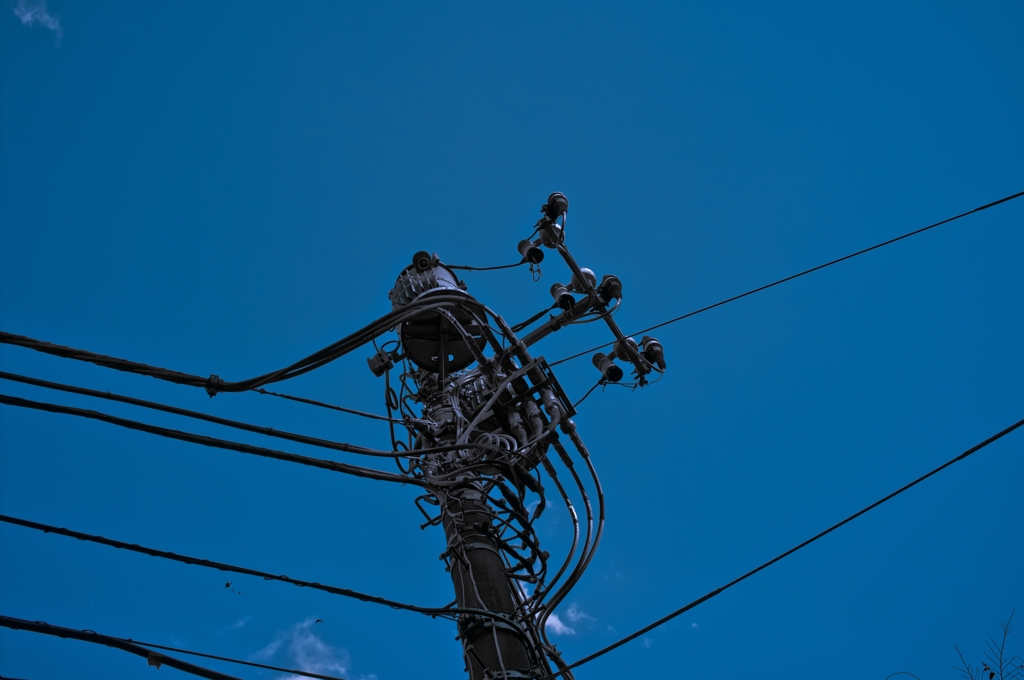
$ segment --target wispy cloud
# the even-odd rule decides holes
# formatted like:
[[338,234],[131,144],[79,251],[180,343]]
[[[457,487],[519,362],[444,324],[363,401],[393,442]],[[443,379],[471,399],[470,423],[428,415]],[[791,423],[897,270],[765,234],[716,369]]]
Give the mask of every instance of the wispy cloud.
[[571,627],[562,622],[558,615],[559,614],[552,613],[546,623],[546,629],[556,635],[575,635],[576,631]]
[[57,46],[61,42],[63,35],[63,30],[58,16],[49,12],[45,0],[18,0],[13,13],[19,18],[23,25],[31,27],[37,24],[55,32]]
[[[548,619],[545,626],[547,631],[555,635],[576,635],[576,629],[562,620],[558,614],[552,613]],[[580,609],[577,603],[572,603],[564,613],[569,622],[573,624],[577,624],[588,621],[596,621],[596,619]]]
[[[299,670],[326,675],[344,676],[348,674],[351,663],[351,658],[347,650],[329,645],[314,632],[315,618],[311,617],[293,626],[290,630],[279,633],[275,639],[251,656],[250,660],[264,661],[272,659],[281,652],[287,655],[288,663]],[[299,676],[282,676],[279,680],[309,680]],[[361,680],[376,680],[376,675],[359,676]]]
[[591,621],[595,621],[596,619],[580,609],[576,603],[572,603],[566,612],[566,616],[571,622],[575,623],[588,620]]
[[285,641],[285,634],[279,634],[278,637],[264,647],[249,656],[249,661],[264,661],[272,659]]
[[250,615],[241,618],[229,627],[229,629],[234,630],[239,629],[251,622],[255,618]]

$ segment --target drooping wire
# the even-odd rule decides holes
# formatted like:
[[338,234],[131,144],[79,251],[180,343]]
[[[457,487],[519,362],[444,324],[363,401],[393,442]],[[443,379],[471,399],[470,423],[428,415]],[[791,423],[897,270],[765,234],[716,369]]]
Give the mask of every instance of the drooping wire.
[[[69,631],[75,634],[77,639],[105,644],[108,639],[114,641],[142,647],[158,649],[263,669],[271,670],[325,680],[345,680],[335,676],[329,676],[300,670],[284,668],[216,655],[126,638],[122,638],[100,634],[90,630],[79,630],[69,629],[39,621],[28,621],[11,617],[0,616],[0,626],[32,632],[45,632],[34,628],[45,628],[51,630],[51,634],[61,637],[73,637],[60,634]],[[160,654],[154,655],[154,661],[174,667],[166,660],[172,657]]]
[[213,423],[220,425],[304,444],[355,454],[388,457],[402,456],[401,452],[396,451],[388,452],[292,433],[282,430],[248,424],[190,410],[116,394],[108,391],[104,392],[39,379],[12,373],[0,371],[0,379],[13,381],[53,390],[60,391],[138,406]]
[[40,621],[35,622],[6,616],[0,616],[0,625],[14,630],[20,630],[95,643],[122,650],[147,659],[148,664],[158,668],[163,665],[210,680],[240,680],[239,678],[189,663],[154,651],[129,641],[101,634],[88,630],[78,630],[56,626]]
[[[883,247],[973,214],[1015,199],[1024,196],[1024,191],[1022,191],[938,222],[852,253],[748,291],[635,332],[627,335],[632,336],[639,335],[685,319],[779,285]],[[613,344],[609,342],[550,363],[551,367],[580,357]]]
[[504,614],[469,608],[421,607],[353,590],[290,577],[239,566],[173,553],[59,527],[5,515],[0,515],[0,522],[11,524],[47,533],[59,535],[186,564],[257,577],[267,581],[277,581],[305,588],[313,589],[365,602],[387,606],[393,609],[409,611],[435,617],[453,618],[457,614],[468,613],[503,619]]
[[[389,432],[393,451],[403,450],[408,451],[408,446],[396,438],[395,422],[402,423],[403,421],[392,418],[394,411],[400,408],[399,397],[391,385],[390,378],[391,369],[384,370],[385,384],[385,403],[389,421]],[[403,467],[400,457],[396,457],[395,462],[400,472],[404,474],[409,474],[410,470]]]
[[129,638],[124,638],[125,642],[133,643],[141,646],[201,657],[258,668],[325,680],[346,680],[335,676],[329,676],[301,670],[283,668],[227,657],[177,648],[153,643],[140,641]]
[[489,271],[506,269],[518,267],[528,263],[525,257],[522,261],[512,264],[488,267],[480,267],[461,265],[444,265],[447,267],[454,270],[481,271]]
[[278,397],[302,403],[338,411],[371,419],[385,421],[400,422],[385,416],[370,413],[353,409],[330,404],[306,398],[274,392],[261,388],[257,388],[251,391],[261,394]]
[[[557,440],[552,442],[553,446],[572,476],[583,500],[587,518],[587,530],[582,549],[576,564],[564,583],[552,594],[540,617],[539,624],[546,643],[550,644],[546,630],[546,621],[558,605],[581,578],[596,553],[604,528],[606,509],[603,490],[591,460],[589,452],[573,426],[568,432],[573,444],[587,465],[598,501],[598,511],[595,517],[590,499],[583,483],[564,448]],[[566,667],[561,672],[567,672],[571,669]]]
[[[24,399],[0,394],[0,404],[92,419],[122,427],[191,443],[295,463],[366,478],[428,487],[427,483],[417,478],[406,477],[356,465],[306,456],[162,427],[114,416],[101,412]],[[401,456],[418,456],[425,453],[441,453],[468,448],[487,450],[497,450],[495,446],[485,443],[474,442],[466,444],[419,449],[413,454],[402,451],[383,451],[296,435],[296,441],[350,452],[390,457]],[[202,414],[193,414],[202,419],[265,434],[269,428],[262,428]],[[173,407],[165,407],[169,412],[195,413]],[[434,480],[433,485],[445,485],[444,481]]]
[[408,477],[354,465],[275,450],[157,426],[117,417],[100,412],[23,399],[0,394],[0,404],[45,411],[88,418],[131,429],[182,441],[310,466],[360,477],[404,484],[412,484],[429,488],[427,483],[417,478]]
[[15,345],[53,355],[92,363],[108,368],[147,376],[179,384],[204,388],[211,397],[222,392],[239,392],[248,391],[269,384],[291,379],[317,369],[340,358],[419,313],[448,306],[462,307],[466,301],[463,295],[440,293],[425,299],[414,300],[400,308],[388,313],[364,327],[300,360],[277,370],[240,381],[225,381],[215,374],[205,378],[180,372],[47,342],[28,337],[0,331],[0,343]]
[[[571,670],[591,661],[639,637],[718,595],[759,572],[789,556],[913,487],[945,469],[984,448],[1024,425],[1024,418],[902,487],[799,544],[724,585],[712,591],[631,634],[569,665],[565,670]],[[551,676],[552,679],[566,672],[562,671]]]
[[597,387],[601,385],[605,382],[603,378],[595,383],[577,402],[573,404],[573,408],[578,407]]

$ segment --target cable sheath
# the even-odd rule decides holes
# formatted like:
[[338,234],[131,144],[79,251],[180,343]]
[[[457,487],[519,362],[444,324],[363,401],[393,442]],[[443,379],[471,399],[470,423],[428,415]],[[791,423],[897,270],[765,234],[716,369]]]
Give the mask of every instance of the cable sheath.
[[149,665],[158,667],[165,665],[187,673],[212,680],[240,680],[239,678],[195,665],[154,651],[122,639],[86,630],[78,630],[62,627],[39,621],[34,622],[7,616],[0,616],[0,626],[14,629],[95,643],[122,650],[147,659]]

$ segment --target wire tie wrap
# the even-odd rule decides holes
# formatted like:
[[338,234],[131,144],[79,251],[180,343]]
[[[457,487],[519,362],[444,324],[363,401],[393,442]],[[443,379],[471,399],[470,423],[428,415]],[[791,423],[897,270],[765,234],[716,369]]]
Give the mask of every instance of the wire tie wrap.
[[205,386],[205,389],[209,397],[213,398],[220,392],[225,382],[218,376],[214,374],[211,374]]

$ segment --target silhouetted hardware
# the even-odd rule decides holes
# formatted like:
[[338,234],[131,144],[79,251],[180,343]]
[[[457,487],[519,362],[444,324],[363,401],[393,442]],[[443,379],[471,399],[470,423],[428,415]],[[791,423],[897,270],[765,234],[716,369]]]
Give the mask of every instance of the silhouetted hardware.
[[624,373],[621,367],[614,363],[613,358],[603,353],[596,353],[593,358],[593,363],[599,370],[604,381],[617,383],[624,377]]
[[426,520],[421,527],[443,526],[447,546],[441,557],[451,575],[459,608],[480,612],[458,617],[458,632],[463,643],[466,666],[472,680],[499,678],[543,678],[564,667],[548,638],[544,623],[578,580],[594,554],[603,523],[585,533],[578,557],[554,569],[531,525],[547,506],[542,478],[547,477],[562,496],[566,493],[552,460],[565,464],[590,514],[588,493],[561,438],[567,438],[604,503],[595,469],[572,420],[576,411],[543,357],[532,357],[529,348],[554,331],[579,322],[603,321],[612,332],[613,350],[593,357],[602,383],[621,382],[626,373],[616,360],[632,367],[637,386],[647,384],[646,376],[665,367],[660,343],[646,339],[643,347],[622,334],[611,315],[622,303],[622,281],[610,273],[601,277],[576,263],[565,244],[566,197],[557,191],[549,196],[531,237],[520,240],[516,249],[537,277],[545,248],[555,249],[569,267],[569,284],[556,282],[548,288],[554,304],[514,328],[535,327],[520,338],[505,321],[470,295],[464,282],[434,253],[419,250],[398,277],[390,295],[394,314],[413,307],[416,311],[398,324],[399,349],[379,350],[367,361],[376,376],[399,370],[399,356],[409,358],[400,371],[401,396],[388,396],[388,404],[408,432],[409,457],[401,471],[426,485],[415,503]]

